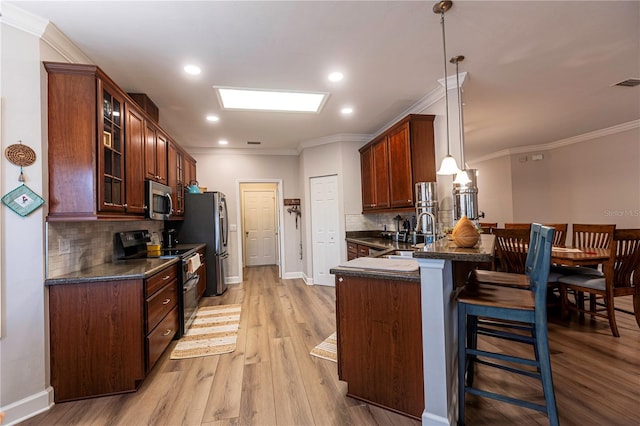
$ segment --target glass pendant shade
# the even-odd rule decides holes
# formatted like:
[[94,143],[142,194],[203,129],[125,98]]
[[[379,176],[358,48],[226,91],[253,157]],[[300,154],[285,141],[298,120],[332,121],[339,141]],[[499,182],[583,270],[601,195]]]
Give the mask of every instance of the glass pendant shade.
[[458,174],[462,171],[458,167],[455,158],[449,154],[443,158],[440,168],[436,173],[440,175],[451,175]]
[[455,184],[464,185],[468,185],[471,181],[466,170],[461,170],[459,173],[458,172],[454,181]]

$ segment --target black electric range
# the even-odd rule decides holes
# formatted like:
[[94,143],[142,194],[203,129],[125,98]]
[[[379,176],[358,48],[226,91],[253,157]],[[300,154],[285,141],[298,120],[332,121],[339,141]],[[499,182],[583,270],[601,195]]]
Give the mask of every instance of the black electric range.
[[197,285],[200,278],[197,274],[191,271],[189,267],[189,263],[192,257],[199,256],[195,248],[162,248],[159,252],[151,253],[147,251],[147,243],[151,241],[150,231],[144,230],[137,231],[131,231],[119,232],[114,235],[114,259],[120,261],[124,261],[132,259],[151,258],[169,259],[170,258],[180,258],[181,260],[178,279],[180,284],[178,294],[178,305],[180,329],[176,335],[176,339],[182,336],[194,320],[198,305]]

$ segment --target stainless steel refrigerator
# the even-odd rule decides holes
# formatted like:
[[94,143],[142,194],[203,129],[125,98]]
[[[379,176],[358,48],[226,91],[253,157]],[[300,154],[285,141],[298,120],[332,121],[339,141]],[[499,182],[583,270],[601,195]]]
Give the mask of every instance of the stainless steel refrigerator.
[[228,260],[227,244],[228,238],[228,223],[226,197],[223,192],[205,192],[200,194],[194,193],[185,193],[185,215],[182,224],[178,226],[178,243],[206,243],[206,284],[205,296],[213,296],[222,294],[227,288],[225,281],[225,273]]

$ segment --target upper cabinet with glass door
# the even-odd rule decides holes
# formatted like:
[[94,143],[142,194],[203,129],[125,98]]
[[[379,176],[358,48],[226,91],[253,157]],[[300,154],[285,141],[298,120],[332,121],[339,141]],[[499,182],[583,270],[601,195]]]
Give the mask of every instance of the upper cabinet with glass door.
[[102,153],[98,175],[101,179],[98,186],[101,186],[99,211],[123,211],[125,203],[124,194],[124,130],[123,126],[124,104],[123,98],[119,97],[114,90],[100,81],[98,86],[102,86],[102,140],[101,149]]

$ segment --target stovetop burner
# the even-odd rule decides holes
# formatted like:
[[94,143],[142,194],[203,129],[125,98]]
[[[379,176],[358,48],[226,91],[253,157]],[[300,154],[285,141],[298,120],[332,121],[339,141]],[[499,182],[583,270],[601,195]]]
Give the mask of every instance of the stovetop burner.
[[114,258],[118,260],[146,258],[159,258],[164,259],[178,257],[185,257],[193,252],[194,254],[196,249],[190,248],[163,248],[155,254],[148,253],[146,244],[151,241],[150,235],[149,231],[143,230],[133,231],[119,232],[114,235]]

